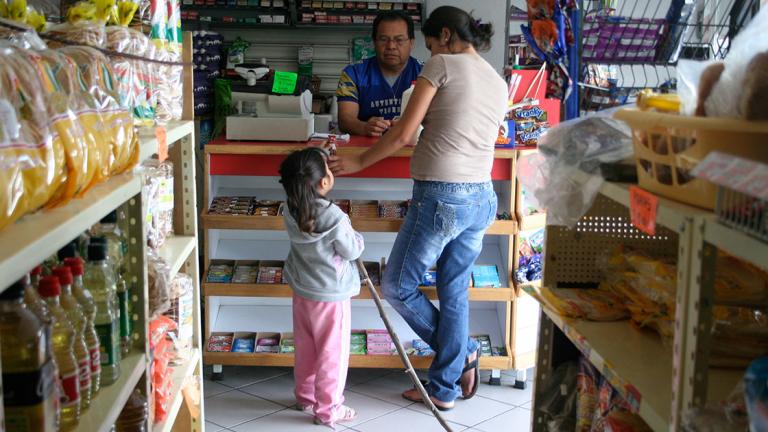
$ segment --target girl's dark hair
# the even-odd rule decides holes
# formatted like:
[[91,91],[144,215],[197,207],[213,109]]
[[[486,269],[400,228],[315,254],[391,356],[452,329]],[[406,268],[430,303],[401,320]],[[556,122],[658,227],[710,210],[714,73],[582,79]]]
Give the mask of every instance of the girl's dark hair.
[[314,233],[317,214],[316,200],[323,197],[317,191],[318,184],[326,175],[326,167],[325,156],[322,150],[315,148],[307,148],[290,154],[280,165],[279,172],[281,177],[280,181],[287,195],[287,203],[289,212],[304,233]]
[[451,6],[441,6],[432,11],[428,18],[424,23],[421,30],[424,36],[437,38],[441,37],[442,28],[447,28],[451,35],[450,43],[457,39],[473,45],[476,50],[481,51],[486,51],[490,49],[491,45],[491,38],[494,33],[492,24],[488,23],[481,23],[477,20],[469,13],[459,8]]

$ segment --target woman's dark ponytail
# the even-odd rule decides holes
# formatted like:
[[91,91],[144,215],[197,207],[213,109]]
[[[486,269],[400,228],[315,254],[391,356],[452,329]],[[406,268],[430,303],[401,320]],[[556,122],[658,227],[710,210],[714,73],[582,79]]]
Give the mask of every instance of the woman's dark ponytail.
[[491,39],[494,34],[492,23],[482,23],[478,21],[474,21],[474,25],[472,27],[473,39],[472,44],[477,51],[488,51],[491,47]]
[[322,151],[316,148],[309,148],[291,153],[282,163],[279,169],[281,177],[280,181],[286,193],[287,198],[286,202],[289,211],[301,230],[306,233],[314,233],[316,228],[317,208],[316,200],[323,197],[317,192],[318,183],[326,176],[326,163]]
[[475,49],[479,51],[486,51],[490,49],[491,45],[491,38],[494,34],[492,25],[489,23],[482,23],[477,20],[469,13],[459,8],[451,6],[441,6],[432,11],[432,12],[422,26],[422,33],[428,37],[441,38],[442,28],[446,28],[451,34],[451,41],[458,39],[464,42],[472,44]]

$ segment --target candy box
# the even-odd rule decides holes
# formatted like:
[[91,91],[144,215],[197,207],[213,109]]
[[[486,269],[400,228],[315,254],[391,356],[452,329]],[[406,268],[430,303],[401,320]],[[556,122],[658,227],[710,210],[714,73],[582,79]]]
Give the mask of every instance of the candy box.
[[537,122],[547,122],[547,113],[544,109],[537,105],[528,105],[523,107],[514,108],[511,113],[512,120],[520,121],[531,120]]
[[280,353],[295,353],[295,347],[294,334],[291,332],[284,332],[280,334]]
[[279,353],[280,351],[280,346],[281,334],[274,332],[260,332],[256,334],[256,352]]
[[232,346],[231,352],[241,352],[250,353],[254,352],[256,333],[252,332],[234,332],[234,342]]
[[232,348],[233,339],[234,335],[232,332],[213,332],[209,338],[208,343],[208,352],[230,352]]
[[492,356],[492,347],[490,337],[489,335],[472,335],[471,337],[477,341],[480,345],[480,356]]
[[235,268],[232,278],[232,283],[245,284],[253,284],[256,282],[259,270],[259,262],[251,260],[237,260]]
[[350,343],[350,353],[354,355],[365,355],[367,350],[366,349],[366,334],[365,330],[352,330],[351,334]]
[[472,281],[473,287],[490,287],[497,288],[501,286],[498,269],[495,265],[474,265],[472,272]]
[[283,283],[283,261],[261,261],[257,281],[258,284],[279,284]]
[[421,285],[426,286],[436,286],[436,270],[428,270],[422,277],[422,281]]
[[207,282],[212,283],[229,283],[231,280],[235,262],[231,260],[211,260],[207,275]]

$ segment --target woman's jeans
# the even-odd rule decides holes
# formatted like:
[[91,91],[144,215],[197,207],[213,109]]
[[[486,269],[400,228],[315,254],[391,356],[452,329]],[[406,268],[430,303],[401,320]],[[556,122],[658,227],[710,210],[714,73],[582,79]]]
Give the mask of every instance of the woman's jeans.
[[[437,353],[429,370],[429,394],[441,401],[451,402],[461,394],[460,380],[466,357],[478,349],[477,342],[469,338],[469,314],[468,291],[472,268],[482,249],[484,234],[487,228],[496,218],[497,198],[491,183],[451,183],[415,181],[411,205],[404,222],[398,234],[382,278],[383,295],[412,328]],[[437,262],[437,293],[439,301],[439,311],[418,288],[424,273]]]

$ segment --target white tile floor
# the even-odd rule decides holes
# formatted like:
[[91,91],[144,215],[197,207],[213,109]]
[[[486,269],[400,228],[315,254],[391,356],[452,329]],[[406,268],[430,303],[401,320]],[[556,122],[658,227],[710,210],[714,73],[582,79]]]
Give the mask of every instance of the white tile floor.
[[[225,367],[223,381],[211,381],[208,367],[204,385],[205,401],[206,432],[232,431],[239,432],[320,432],[327,430],[313,424],[311,416],[294,410],[292,369],[285,368],[244,367]],[[345,393],[346,403],[358,411],[359,416],[356,421],[340,425],[337,430],[351,432],[384,432],[397,431],[442,432],[442,428],[423,405],[410,403],[400,397],[400,393],[411,385],[409,378],[402,371],[375,369],[351,369]],[[476,396],[469,401],[457,400],[455,409],[443,415],[456,432],[493,432],[513,430],[521,432],[530,430],[531,417],[532,373],[527,374],[529,381],[526,390],[513,389],[512,385],[515,379],[512,372],[502,372],[502,386],[488,386],[489,371],[481,374],[482,382]]]

